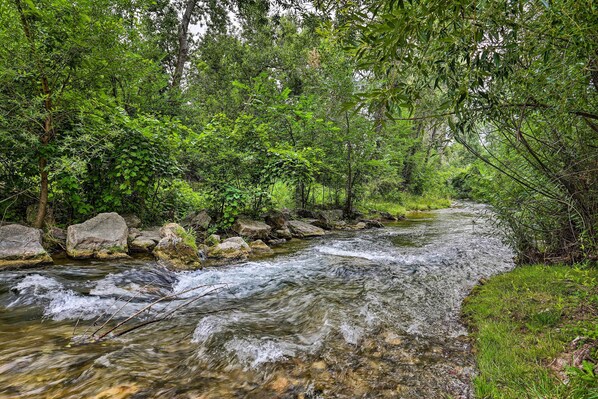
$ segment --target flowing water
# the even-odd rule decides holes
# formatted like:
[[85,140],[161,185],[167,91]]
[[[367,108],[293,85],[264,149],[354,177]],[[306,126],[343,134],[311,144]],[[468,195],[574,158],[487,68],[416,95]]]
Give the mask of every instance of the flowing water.
[[[512,255],[482,215],[486,209],[480,205],[464,204],[450,209],[418,214],[384,229],[330,234],[320,239],[298,242],[275,256],[228,266],[208,267],[200,271],[178,273],[165,270],[148,258],[121,262],[65,262],[50,268],[0,272],[0,398],[333,398],[469,398],[474,366],[465,329],[460,320],[460,301],[480,278],[512,269]],[[117,314],[101,332],[132,315],[160,297],[182,292],[180,296],[163,300],[115,331],[166,315],[165,319],[120,336],[97,342],[80,342],[118,310]]]

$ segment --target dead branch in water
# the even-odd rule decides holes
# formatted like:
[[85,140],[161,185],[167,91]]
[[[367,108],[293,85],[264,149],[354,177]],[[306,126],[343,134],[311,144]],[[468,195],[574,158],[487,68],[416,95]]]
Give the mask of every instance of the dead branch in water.
[[[210,294],[217,292],[228,286],[226,283],[215,285],[201,285],[175,293],[163,296],[146,305],[112,327],[105,331],[101,332],[123,309],[127,305],[135,298],[139,295],[139,292],[130,298],[114,312],[110,316],[102,325],[90,334],[86,335],[90,327],[86,330],[82,337],[84,342],[96,342],[111,338],[121,337],[122,336],[146,326],[171,319],[176,313]],[[180,296],[200,289],[204,290],[200,293],[192,296],[181,303],[173,309],[167,310],[172,302],[168,304],[157,312],[154,317],[148,320],[142,321],[130,326],[131,322],[144,313],[149,311],[158,304],[165,301],[178,299]],[[97,325],[101,314],[92,325]],[[208,312],[205,314],[220,312],[218,311]]]

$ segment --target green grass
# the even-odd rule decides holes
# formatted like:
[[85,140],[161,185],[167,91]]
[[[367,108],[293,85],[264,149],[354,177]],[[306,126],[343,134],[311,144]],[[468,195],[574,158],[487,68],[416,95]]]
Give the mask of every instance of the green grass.
[[191,248],[197,253],[198,249],[196,242],[196,233],[195,231],[191,229],[187,229],[187,230],[182,227],[178,227],[175,232],[178,236],[182,238],[184,244]]
[[[399,198],[394,201],[383,199],[368,198],[357,204],[358,210],[367,214],[369,210],[374,210],[384,212],[388,212],[396,216],[404,215],[410,211],[423,211],[446,208],[451,205],[451,201],[446,198],[439,198],[432,196],[421,196],[405,193],[401,193]],[[292,187],[282,182],[278,182],[272,186],[270,193],[274,209],[288,208],[291,209],[295,206],[293,195]],[[334,207],[332,194],[330,190],[324,188],[318,184],[314,184],[311,189],[313,194],[310,198],[309,206],[328,207]],[[339,196],[339,203],[338,207],[342,207],[344,200],[344,194],[341,189]]]
[[[463,315],[473,333],[474,347],[479,373],[474,379],[476,398],[524,399],[555,398],[587,399],[598,398],[598,379],[592,370],[597,357],[598,327],[598,269],[564,266],[533,265],[520,267],[508,273],[491,278],[487,283],[476,287],[463,304]],[[590,359],[584,371],[564,365],[557,366],[556,358],[563,359],[563,363],[569,363],[573,353],[585,344],[590,348]],[[571,343],[576,337],[583,337],[576,345]],[[561,379],[569,380],[566,384]]]
[[381,200],[371,199],[366,201],[360,205],[360,209],[367,214],[370,210],[374,210],[382,212],[387,212],[395,216],[401,216],[410,211],[425,211],[446,208],[451,205],[451,200],[444,198],[437,198],[425,196],[420,196],[409,194],[402,194],[400,199],[396,201]]

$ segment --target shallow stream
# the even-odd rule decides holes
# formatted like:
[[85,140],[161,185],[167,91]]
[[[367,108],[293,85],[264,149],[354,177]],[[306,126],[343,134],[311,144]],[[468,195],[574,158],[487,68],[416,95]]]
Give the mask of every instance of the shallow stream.
[[[165,270],[148,258],[121,262],[75,262],[66,260],[51,268],[0,272],[0,397],[5,398],[404,398],[471,398],[470,381],[474,368],[466,332],[460,320],[460,302],[479,279],[513,268],[511,251],[505,247],[484,217],[485,206],[465,204],[445,210],[411,215],[407,220],[390,225],[383,229],[336,233],[284,247],[276,256],[228,266],[210,267],[200,271],[178,273]],[[141,322],[166,318],[115,338],[89,343],[81,343],[103,324],[113,312],[119,311],[95,337],[162,297],[185,292],[157,303],[112,333],[121,332]]]

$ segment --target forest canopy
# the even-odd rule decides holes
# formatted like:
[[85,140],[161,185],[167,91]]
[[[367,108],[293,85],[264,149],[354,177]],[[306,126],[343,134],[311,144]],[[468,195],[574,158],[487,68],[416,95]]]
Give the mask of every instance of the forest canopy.
[[0,10],[0,207],[3,221],[28,221],[35,226],[72,224],[104,211],[138,214],[146,224],[182,219],[191,212],[206,208],[225,230],[240,214],[257,215],[271,208],[342,208],[347,216],[359,212],[436,206],[449,198],[463,197],[493,203],[501,223],[524,261],[550,257],[569,260],[596,255],[598,223],[598,7],[593,1],[438,1],[326,2],[155,0],[3,0]]

